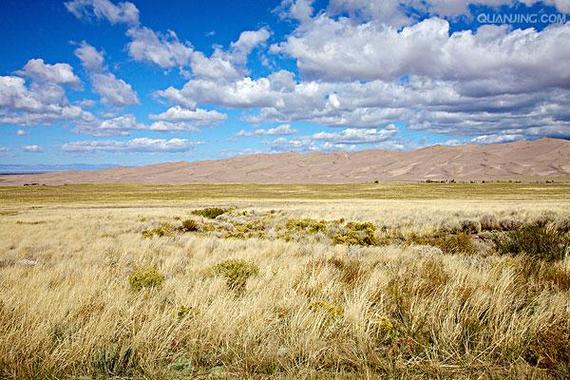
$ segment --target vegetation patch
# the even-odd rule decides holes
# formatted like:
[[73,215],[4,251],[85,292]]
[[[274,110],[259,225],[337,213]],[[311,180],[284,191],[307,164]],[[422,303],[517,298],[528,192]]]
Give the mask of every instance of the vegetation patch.
[[310,310],[317,312],[324,313],[328,317],[336,319],[342,317],[344,313],[344,309],[342,306],[322,300],[317,301],[313,302],[309,305]]
[[191,219],[187,219],[182,222],[181,231],[186,232],[196,232],[200,230],[199,225],[195,220]]
[[229,289],[240,292],[244,291],[248,280],[250,277],[258,275],[260,270],[257,264],[250,261],[239,259],[228,259],[209,268],[208,273],[215,276],[220,276],[226,279],[226,283]]
[[215,219],[219,216],[222,215],[228,211],[228,209],[221,208],[217,207],[208,207],[210,208],[197,209],[190,212],[194,215],[196,215],[211,219]]
[[145,230],[142,233],[143,237],[147,238],[151,238],[155,236],[162,237],[169,237],[174,236],[175,232],[175,229],[171,224],[167,223],[161,223],[160,226],[151,229]]
[[376,226],[369,222],[349,222],[344,227],[343,231],[333,236],[332,239],[333,243],[337,244],[352,245],[360,245],[364,246],[375,245],[377,241],[375,236],[376,232]]
[[495,237],[495,243],[496,249],[499,254],[510,255],[519,255],[523,254],[533,258],[552,262],[561,260],[565,257],[569,250],[570,239],[567,233],[563,233],[556,228],[553,224],[542,225],[540,222],[522,226],[519,230],[511,231],[504,235],[499,235]]
[[160,289],[165,281],[165,276],[161,273],[154,267],[147,267],[138,269],[131,273],[128,279],[131,289],[135,291],[139,291],[143,289]]

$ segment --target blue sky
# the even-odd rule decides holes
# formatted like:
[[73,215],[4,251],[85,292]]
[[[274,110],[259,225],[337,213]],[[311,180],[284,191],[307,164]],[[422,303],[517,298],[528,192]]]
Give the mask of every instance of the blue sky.
[[566,0],[512,2],[500,0],[427,0],[235,1],[139,1],[83,0],[57,1],[3,0],[0,7],[0,165],[19,165],[33,169],[41,165],[104,164],[137,165],[168,161],[214,159],[249,153],[298,152],[372,149],[412,149],[432,144],[491,143],[550,137],[570,138],[570,25],[566,21],[570,6]]

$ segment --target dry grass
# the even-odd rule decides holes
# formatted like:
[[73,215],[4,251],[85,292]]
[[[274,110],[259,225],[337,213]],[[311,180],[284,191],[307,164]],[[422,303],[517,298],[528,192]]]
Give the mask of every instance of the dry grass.
[[[495,253],[492,234],[505,234],[531,222],[544,219],[564,236],[570,209],[568,201],[529,200],[517,201],[317,201],[289,202],[272,200],[197,201],[176,205],[150,202],[143,207],[126,203],[121,206],[70,204],[65,207],[48,203],[26,207],[4,206],[0,224],[0,378],[242,378],[512,378],[560,379],[570,377],[570,258],[551,261]],[[231,210],[213,219],[192,215],[192,209],[218,207]],[[335,241],[334,236],[371,236],[375,239],[354,245]],[[452,247],[465,246],[476,251],[445,250],[438,239]],[[142,231],[169,230],[145,238]],[[196,224],[185,230],[182,223],[191,218]]]

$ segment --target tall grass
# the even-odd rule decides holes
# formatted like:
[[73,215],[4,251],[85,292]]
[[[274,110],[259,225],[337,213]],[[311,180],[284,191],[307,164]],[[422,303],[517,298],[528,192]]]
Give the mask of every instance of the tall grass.
[[[240,239],[217,236],[218,231],[187,233],[178,232],[145,238],[142,233],[191,210],[166,208],[79,208],[71,209],[32,209],[1,217],[0,240],[0,378],[225,378],[482,378],[569,378],[570,346],[570,258],[561,258],[552,262],[520,255],[482,254],[481,247],[492,247],[477,237],[458,232],[461,242],[477,252],[449,251],[416,244],[359,245],[339,244],[326,239],[320,226],[304,240],[272,238],[270,229],[263,238]],[[464,204],[442,205],[437,221],[431,213],[390,204],[370,215],[370,205],[340,205],[317,203],[304,207],[282,205],[275,214],[285,221],[295,219],[335,220],[343,215],[355,225],[338,229],[338,234],[362,237],[396,229],[422,237],[439,232],[444,222],[460,226],[466,217],[476,219],[490,213],[498,220],[507,217],[528,222],[544,211],[530,207],[512,214],[496,205],[468,208]],[[210,222],[222,227],[231,222],[245,224],[249,221],[236,213]],[[261,204],[248,210],[248,214],[263,216],[269,206]],[[16,223],[20,221],[47,221],[42,224]],[[304,221],[296,231],[310,230]],[[567,216],[564,205],[555,211]],[[365,223],[374,220],[375,231]]]

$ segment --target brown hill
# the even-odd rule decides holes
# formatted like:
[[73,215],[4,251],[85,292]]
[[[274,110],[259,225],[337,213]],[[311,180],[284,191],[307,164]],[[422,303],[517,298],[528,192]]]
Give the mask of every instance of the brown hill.
[[570,175],[570,141],[549,138],[540,140],[488,145],[434,146],[406,152],[371,150],[357,152],[260,154],[243,156],[222,160],[168,163],[138,167],[117,168],[93,171],[60,172],[29,175],[18,175],[0,176],[0,185],[22,185],[28,183],[36,183],[52,185],[71,183],[137,183],[148,184],[191,183],[336,183],[382,181],[407,181],[451,179],[462,180],[532,179],[561,177]]

